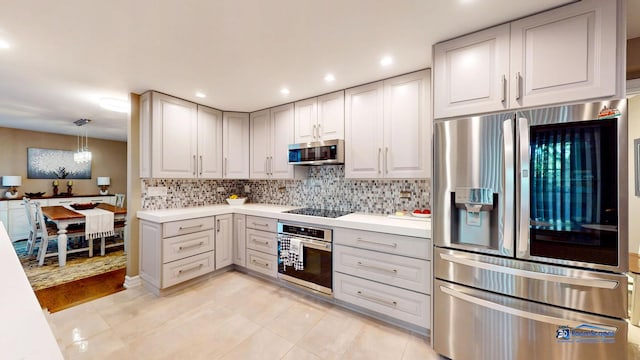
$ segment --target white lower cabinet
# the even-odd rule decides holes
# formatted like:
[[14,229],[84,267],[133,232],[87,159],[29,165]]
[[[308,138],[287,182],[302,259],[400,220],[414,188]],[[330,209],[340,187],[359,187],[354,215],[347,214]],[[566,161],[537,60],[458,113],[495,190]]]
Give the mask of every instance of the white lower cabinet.
[[431,297],[421,293],[410,291],[368,280],[336,272],[334,275],[334,294],[335,298],[406,322],[422,327],[429,328],[430,318]]
[[335,228],[334,232],[333,273],[333,289],[335,298],[373,312],[428,329],[431,321],[431,250],[431,243],[430,239],[391,234],[340,228]]
[[246,260],[247,268],[252,270],[274,278],[277,277],[277,261],[276,256],[253,250],[249,248],[247,250],[247,256]]
[[426,260],[411,258],[356,248],[340,245],[334,245],[333,251],[333,262],[334,270],[339,272],[346,273],[410,290],[425,293],[431,293],[430,285],[431,275],[430,262]]
[[246,267],[251,270],[255,271],[274,278],[277,278],[277,236],[276,232],[277,224],[277,220],[275,219],[251,216],[246,216]]
[[215,240],[215,270],[220,269],[233,264],[233,255],[234,251],[233,244],[233,214],[226,214],[224,215],[217,215],[215,218],[216,225]]
[[215,216],[206,217],[163,223],[157,223],[144,220],[140,220],[140,275],[145,285],[157,294],[162,290],[183,282],[211,272],[215,270]]
[[246,215],[238,214],[233,214],[233,263],[239,266],[246,267]]

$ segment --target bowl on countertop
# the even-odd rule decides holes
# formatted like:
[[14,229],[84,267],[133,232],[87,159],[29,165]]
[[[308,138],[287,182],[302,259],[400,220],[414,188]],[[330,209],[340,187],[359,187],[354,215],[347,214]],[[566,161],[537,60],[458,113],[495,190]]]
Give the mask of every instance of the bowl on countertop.
[[74,203],[69,205],[76,210],[86,210],[95,208],[98,204],[99,203]]
[[246,202],[247,198],[245,197],[241,197],[243,198],[230,199],[232,198],[227,198],[226,201],[229,205],[242,205]]
[[33,193],[29,192],[25,192],[25,195],[30,198],[35,197],[41,197],[47,192],[39,192]]

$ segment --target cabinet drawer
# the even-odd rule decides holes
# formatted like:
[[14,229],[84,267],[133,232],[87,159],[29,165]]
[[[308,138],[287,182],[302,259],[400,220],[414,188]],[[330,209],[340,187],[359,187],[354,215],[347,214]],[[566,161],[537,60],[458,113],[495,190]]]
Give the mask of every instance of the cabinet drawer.
[[174,261],[205,252],[214,250],[215,237],[215,233],[213,229],[211,230],[167,238],[163,238],[163,263]]
[[269,276],[275,278],[277,277],[277,259],[276,255],[267,254],[262,252],[251,250],[253,249],[247,249],[246,267],[252,270]]
[[333,260],[334,270],[348,274],[423,293],[430,293],[430,285],[431,273],[429,261],[424,260],[360,249],[339,245],[334,246]]
[[246,248],[263,252],[274,255],[277,255],[277,235],[274,233],[252,229],[246,229]]
[[431,296],[390,286],[334,272],[334,297],[338,299],[367,309],[376,312],[429,329],[430,319]]
[[57,198],[59,199],[53,198],[55,199],[49,199],[48,202],[48,206],[62,206],[69,205],[73,203],[81,203],[83,199],[79,198]]
[[215,222],[214,217],[204,217],[200,218],[178,221],[165,223],[163,225],[163,237],[168,237],[187,234],[210,229],[213,229]]
[[391,234],[339,228],[334,229],[334,243],[383,252],[397,255],[401,255],[428,260],[431,260],[431,240],[427,238],[423,238],[404,236]]
[[162,284],[162,288],[166,288],[193,278],[206,274],[215,270],[214,264],[215,260],[215,255],[213,251],[212,251],[179,260],[163,265],[162,270],[163,277]]
[[266,218],[262,217],[250,216],[246,216],[246,227],[248,228],[260,230],[264,231],[277,232],[277,219]]

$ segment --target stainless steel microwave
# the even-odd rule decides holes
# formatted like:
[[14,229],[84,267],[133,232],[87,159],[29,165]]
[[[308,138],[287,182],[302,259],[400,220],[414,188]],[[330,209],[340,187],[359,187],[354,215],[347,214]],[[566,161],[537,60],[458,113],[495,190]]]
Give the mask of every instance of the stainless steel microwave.
[[288,163],[295,165],[336,165],[344,163],[344,140],[339,139],[337,140],[332,140],[293,144],[288,146]]

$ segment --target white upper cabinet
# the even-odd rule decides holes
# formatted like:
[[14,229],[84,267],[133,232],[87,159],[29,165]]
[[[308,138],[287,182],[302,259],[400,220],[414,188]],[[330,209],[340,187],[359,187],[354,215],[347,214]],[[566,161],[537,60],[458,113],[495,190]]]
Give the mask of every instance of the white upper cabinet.
[[249,151],[250,147],[249,142],[249,113],[224,112],[223,117],[223,177],[227,179],[249,179]]
[[346,90],[345,97],[346,116],[345,121],[345,177],[350,178],[423,178],[431,176],[431,121],[430,114],[429,71],[425,70]]
[[434,114],[436,118],[441,118],[520,108],[623,96],[621,83],[624,83],[624,58],[618,50],[624,43],[619,35],[618,2],[607,0],[584,0],[519,20],[434,45]]
[[314,98],[303,100],[295,103],[295,124],[294,128],[295,134],[295,143],[299,143],[339,139],[344,139],[344,91],[339,91]]
[[221,111],[203,106],[198,105],[197,137],[198,139],[197,154],[198,152],[197,160],[198,178],[223,178],[222,160],[223,148],[223,119]]
[[250,114],[250,178],[268,178],[269,172],[269,163],[270,159],[269,155],[270,115],[269,109],[268,109]]
[[466,36],[434,45],[434,110],[436,118],[503,110],[508,107],[507,80],[509,73],[509,25],[505,24]]
[[294,104],[295,112],[294,118],[295,118],[294,130],[295,134],[295,143],[303,143],[316,141],[317,135],[317,98],[312,98],[300,101],[299,101]]
[[284,179],[293,177],[293,166],[288,164],[288,145],[293,143],[294,139],[293,133],[294,123],[294,111],[293,104],[288,104],[273,108],[270,111],[271,114],[270,159],[270,178],[280,178]]
[[141,100],[140,123],[141,135],[141,177],[166,178],[221,178],[222,122],[222,115],[220,111],[202,106],[163,94],[154,92],[149,92],[142,95]]
[[431,177],[431,132],[432,125],[430,103],[430,83],[429,70],[396,77],[384,81],[384,177],[391,178],[420,178]]
[[345,90],[345,178],[373,178],[382,177],[382,171],[383,123],[383,96],[383,81],[373,83]]
[[293,130],[294,126],[294,109],[293,104],[287,104],[281,106],[256,112],[251,114],[250,133],[251,144],[250,161],[250,178],[255,179],[278,179],[294,178],[294,171],[293,166],[288,164],[288,145],[294,142]]
[[617,78],[617,13],[615,0],[604,1],[583,1],[519,20],[511,23],[511,107],[529,107],[557,103],[610,97],[616,95]]

